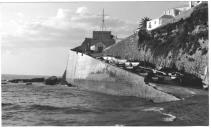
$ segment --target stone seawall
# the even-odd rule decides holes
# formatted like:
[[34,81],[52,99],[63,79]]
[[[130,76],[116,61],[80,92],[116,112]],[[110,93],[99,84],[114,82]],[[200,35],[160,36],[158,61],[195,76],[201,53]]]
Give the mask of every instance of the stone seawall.
[[81,53],[73,52],[75,51],[70,51],[69,54],[69,60],[67,70],[67,81],[77,86],[82,89],[99,92],[113,95],[128,96],[134,96],[144,98],[150,100],[154,102],[163,102],[174,101],[179,100],[179,99],[172,95],[156,89],[146,84],[145,85],[144,78],[142,77],[137,75],[119,68],[103,62]]

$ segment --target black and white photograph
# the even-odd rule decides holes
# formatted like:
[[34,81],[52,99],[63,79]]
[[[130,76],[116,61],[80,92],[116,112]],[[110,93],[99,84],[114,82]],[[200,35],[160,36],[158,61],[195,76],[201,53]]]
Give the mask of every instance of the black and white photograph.
[[136,126],[140,127],[147,126],[209,126],[209,25],[209,14],[209,1],[87,1],[34,1],[28,2],[24,1],[16,2],[3,0],[0,4],[0,27],[1,49],[1,126],[94,126]]

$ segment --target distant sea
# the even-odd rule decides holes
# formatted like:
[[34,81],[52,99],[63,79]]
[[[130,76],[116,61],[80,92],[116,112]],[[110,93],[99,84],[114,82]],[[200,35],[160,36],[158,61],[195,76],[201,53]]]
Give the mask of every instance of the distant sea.
[[[149,101],[139,98],[134,97],[118,96],[114,96],[81,90],[77,88],[74,88],[58,85],[53,86],[45,85],[42,83],[34,83],[31,85],[27,85],[19,83],[13,83],[11,84],[5,84],[1,86],[2,92],[2,126],[113,126],[117,125],[124,126],[150,126],[189,125],[206,125],[206,119],[203,123],[204,118],[201,118],[199,114],[197,114],[199,122],[197,122],[194,124],[195,120],[192,120],[193,115],[183,115],[187,117],[178,116],[186,112],[180,110],[177,105],[183,103],[165,103],[155,104]],[[47,77],[48,76],[35,76],[13,75],[2,75],[2,79],[7,79]],[[197,103],[194,101],[195,104],[193,106],[194,110],[199,108],[198,107],[194,108]],[[170,107],[172,109],[165,110]],[[175,110],[177,115],[174,115]],[[192,99],[189,100],[192,102]],[[205,116],[202,112],[203,116]]]

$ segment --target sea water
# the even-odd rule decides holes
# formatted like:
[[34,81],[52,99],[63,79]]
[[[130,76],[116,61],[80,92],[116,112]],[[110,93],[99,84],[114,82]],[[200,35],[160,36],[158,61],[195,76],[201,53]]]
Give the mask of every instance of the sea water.
[[[175,121],[177,116],[162,112],[165,110],[161,107],[157,106],[153,103],[137,97],[115,96],[107,95],[95,92],[92,92],[64,86],[58,85],[51,86],[49,85],[45,85],[42,83],[34,83],[31,85],[25,85],[24,83],[10,84],[2,85],[2,125],[5,126],[97,126],[113,126],[117,125],[124,126],[143,126],[154,125],[158,126],[162,125],[176,125],[182,122]],[[2,79],[7,78],[7,79],[13,76],[2,76]],[[18,78],[27,77],[23,76],[19,76]]]

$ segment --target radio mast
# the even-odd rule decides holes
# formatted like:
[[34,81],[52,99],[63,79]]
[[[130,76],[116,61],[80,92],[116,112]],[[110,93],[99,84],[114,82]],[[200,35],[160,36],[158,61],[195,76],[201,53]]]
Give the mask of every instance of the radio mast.
[[104,7],[103,9],[102,18],[102,22],[101,31],[104,31],[106,29],[105,26],[105,20]]

